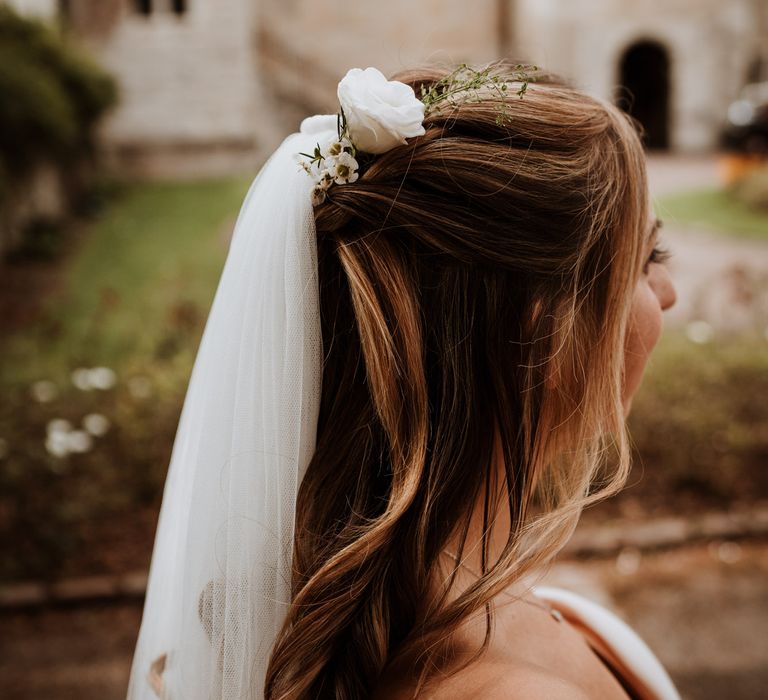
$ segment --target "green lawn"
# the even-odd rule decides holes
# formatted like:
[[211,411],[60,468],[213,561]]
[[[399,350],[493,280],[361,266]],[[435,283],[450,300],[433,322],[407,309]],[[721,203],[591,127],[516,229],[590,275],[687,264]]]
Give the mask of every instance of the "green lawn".
[[[66,576],[138,569],[147,566],[159,499],[189,375],[227,252],[229,236],[249,182],[245,177],[195,182],[130,184],[108,203],[99,217],[63,239],[70,249],[56,264],[59,282],[40,292],[44,297],[42,313],[8,338],[2,338],[0,381],[0,580]],[[86,425],[86,416],[96,413],[108,419],[109,428],[84,451],[58,456],[49,450],[47,439],[53,419],[66,420],[76,429]],[[106,366],[114,370],[117,382],[109,389],[78,390],[70,376],[74,368]],[[55,387],[53,398],[33,400],[32,383],[48,379]],[[135,381],[143,382],[144,390],[137,394]]]
[[[71,252],[59,263],[64,281],[47,300],[42,318],[3,342],[0,381],[0,442],[0,580],[61,577],[141,569],[148,564],[159,500],[193,360],[226,254],[228,237],[249,182],[245,178],[192,183],[138,184],[128,187],[72,240]],[[768,479],[762,466],[768,458],[768,415],[764,398],[768,393],[768,358],[763,337],[717,341],[697,346],[680,333],[669,333],[660,343],[631,415],[632,433],[638,454],[630,495],[667,512],[682,512],[689,497],[689,508],[722,507],[735,499],[766,498]],[[103,414],[111,426],[88,450],[59,457],[49,451],[46,438],[52,419],[67,419],[76,428],[91,413]],[[74,386],[69,374],[75,367],[105,365],[115,370],[117,383],[109,390],[87,391]],[[56,383],[56,396],[48,401],[32,400],[29,384],[44,378]],[[137,393],[133,380],[141,378],[146,390]]]
[[188,357],[196,348],[190,348],[187,335],[199,333],[210,306],[227,251],[228,237],[249,182],[242,177],[217,180],[177,183],[147,183],[127,186],[99,219],[89,224],[65,262],[61,289],[45,303],[41,321],[8,339],[3,350],[4,360],[0,380],[3,384],[33,381],[42,378],[63,380],[75,366],[107,365],[118,372],[180,354]]
[[716,189],[705,189],[666,196],[658,199],[656,203],[656,211],[658,216],[672,224],[698,226],[719,233],[756,238],[768,239],[768,212],[750,207],[737,199],[728,190]]

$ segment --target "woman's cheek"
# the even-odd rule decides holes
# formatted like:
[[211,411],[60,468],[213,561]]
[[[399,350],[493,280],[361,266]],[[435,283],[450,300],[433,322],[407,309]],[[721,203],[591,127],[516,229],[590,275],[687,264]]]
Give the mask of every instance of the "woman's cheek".
[[642,280],[638,285],[633,300],[625,353],[624,402],[628,409],[632,397],[639,387],[650,355],[659,339],[662,329],[662,313],[658,299],[646,281]]

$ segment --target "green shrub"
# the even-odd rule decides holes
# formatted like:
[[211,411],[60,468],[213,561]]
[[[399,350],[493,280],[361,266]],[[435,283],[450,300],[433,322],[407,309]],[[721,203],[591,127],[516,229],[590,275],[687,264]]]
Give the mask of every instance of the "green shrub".
[[72,103],[60,83],[42,67],[21,54],[0,44],[0,94],[4,97],[0,101],[0,146],[7,170],[15,173],[46,157],[59,160],[72,153],[77,142],[78,127]]
[[704,345],[695,345],[682,336],[672,334],[663,340],[653,357],[643,386],[636,397],[630,419],[630,429],[638,456],[636,473],[628,480],[658,503],[675,508],[679,500],[694,497],[715,507],[721,507],[733,501],[768,498],[768,472],[763,468],[768,459],[768,356],[765,340],[760,337],[731,339]]
[[41,22],[20,17],[3,5],[0,9],[0,145],[0,160],[9,172],[18,175],[41,159],[65,161],[91,149],[93,126],[101,115],[116,102],[116,86],[112,79],[75,46],[50,27]]

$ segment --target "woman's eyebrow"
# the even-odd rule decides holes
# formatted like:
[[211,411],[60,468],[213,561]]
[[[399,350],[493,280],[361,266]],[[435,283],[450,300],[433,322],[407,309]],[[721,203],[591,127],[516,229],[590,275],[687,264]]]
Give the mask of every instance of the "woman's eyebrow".
[[657,217],[656,217],[652,226],[650,230],[648,238],[651,239],[657,231],[663,227],[663,220]]

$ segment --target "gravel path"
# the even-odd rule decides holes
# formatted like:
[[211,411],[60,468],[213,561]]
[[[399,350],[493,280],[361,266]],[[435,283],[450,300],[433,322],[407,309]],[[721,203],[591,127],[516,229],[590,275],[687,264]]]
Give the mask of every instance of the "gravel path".
[[[645,554],[630,547],[611,558],[586,561],[565,561],[555,564],[544,583],[566,587],[607,605],[632,625],[659,657],[687,700],[746,700],[759,697],[768,685],[768,590],[768,541],[716,541]],[[123,699],[141,613],[141,602],[130,601],[0,613],[0,694],[4,700],[78,700],[82,698]]]

